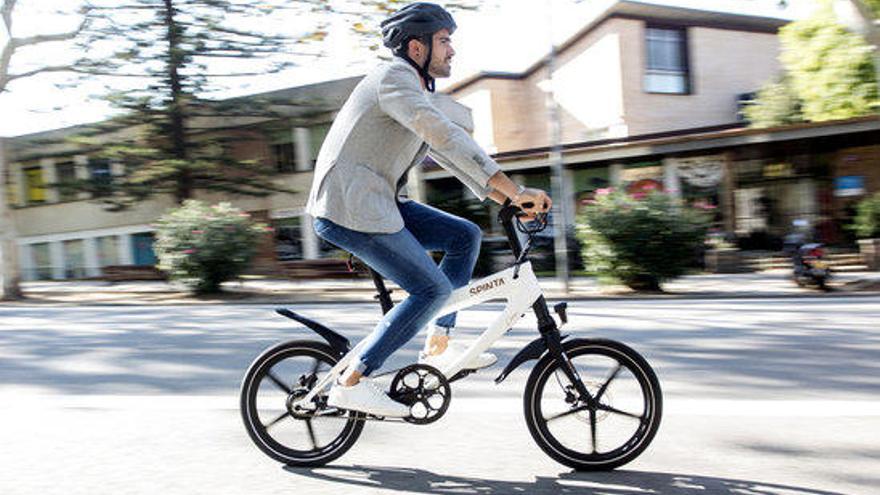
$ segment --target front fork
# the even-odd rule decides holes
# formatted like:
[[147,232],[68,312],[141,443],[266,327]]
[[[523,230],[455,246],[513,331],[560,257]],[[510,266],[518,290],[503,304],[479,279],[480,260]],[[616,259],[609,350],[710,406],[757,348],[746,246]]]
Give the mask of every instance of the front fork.
[[[592,408],[596,406],[596,402],[563,349],[562,342],[563,338],[555,321],[550,314],[545,298],[541,295],[532,306],[538,321],[538,328],[548,353],[556,359],[565,375],[574,386],[581,398]],[[564,319],[564,312],[559,315]]]
[[564,351],[562,344],[562,338],[558,329],[554,328],[546,332],[542,332],[544,342],[547,347],[547,352],[557,360],[560,364],[560,368],[569,380],[574,386],[582,400],[591,408],[595,408],[597,404],[594,398],[587,388],[570,359]]

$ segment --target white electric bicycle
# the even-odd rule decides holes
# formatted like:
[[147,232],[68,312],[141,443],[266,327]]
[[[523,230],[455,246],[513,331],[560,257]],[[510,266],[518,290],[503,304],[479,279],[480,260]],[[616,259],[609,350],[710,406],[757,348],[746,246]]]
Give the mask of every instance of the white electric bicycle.
[[[327,406],[328,389],[364,345],[363,341],[352,349],[347,338],[319,323],[284,308],[276,312],[305,325],[324,340],[292,340],[270,347],[253,361],[243,380],[239,405],[247,432],[260,450],[276,460],[292,466],[319,466],[335,460],[353,446],[368,421],[395,421],[424,425],[439,420],[448,409],[452,396],[450,384],[473,372],[462,367],[504,335],[531,307],[537,317],[539,337],[518,352],[494,381],[500,384],[512,371],[527,361],[538,360],[527,380],[524,396],[525,419],[531,434],[540,448],[556,461],[578,470],[609,470],[632,461],[648,447],[659,427],[662,410],[662,397],[658,379],[647,361],[630,347],[612,340],[563,336],[549,310],[527,256],[533,235],[546,227],[546,216],[526,227],[517,217],[518,209],[507,203],[498,215],[515,257],[514,266],[455,290],[440,314],[458,311],[496,298],[506,299],[506,308],[458,360],[442,370],[416,363],[382,375],[393,375],[388,396],[410,406],[410,415],[400,421]],[[370,269],[384,313],[391,309],[393,303],[380,275]],[[561,325],[567,322],[565,302],[553,306]],[[523,248],[517,230],[528,236]]]

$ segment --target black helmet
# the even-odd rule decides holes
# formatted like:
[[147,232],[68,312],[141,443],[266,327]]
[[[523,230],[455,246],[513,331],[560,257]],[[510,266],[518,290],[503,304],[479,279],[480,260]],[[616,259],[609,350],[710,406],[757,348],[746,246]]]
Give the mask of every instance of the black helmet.
[[[384,45],[392,50],[394,54],[406,60],[418,70],[428,90],[434,92],[434,80],[428,71],[433,46],[431,38],[437,32],[446,28],[450,33],[454,32],[457,26],[451,15],[442,7],[436,4],[425,2],[417,2],[406,6],[394,13],[382,22],[381,26]],[[428,47],[428,57],[422,67],[417,64],[407,55],[407,43],[414,38],[423,41]]]
[[400,49],[405,50],[406,43],[412,39],[422,39],[427,36],[431,36],[442,29],[447,29],[451,34],[457,27],[452,17],[444,8],[436,4],[424,2],[418,2],[405,6],[381,22],[381,26],[384,45],[397,53]]

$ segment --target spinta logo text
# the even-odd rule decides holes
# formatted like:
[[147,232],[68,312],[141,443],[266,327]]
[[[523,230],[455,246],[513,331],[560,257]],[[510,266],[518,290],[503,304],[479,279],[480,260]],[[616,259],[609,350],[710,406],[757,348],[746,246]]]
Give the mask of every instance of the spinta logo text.
[[503,278],[499,278],[476,286],[470,289],[470,293],[473,295],[477,295],[484,291],[488,290],[504,285],[505,283]]

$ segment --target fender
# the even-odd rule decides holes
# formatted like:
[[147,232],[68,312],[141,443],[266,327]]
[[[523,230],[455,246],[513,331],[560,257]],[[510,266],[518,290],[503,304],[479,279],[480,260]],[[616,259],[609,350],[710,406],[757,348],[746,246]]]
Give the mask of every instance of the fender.
[[[495,384],[500,384],[514,370],[524,363],[530,360],[535,360],[541,358],[547,351],[547,345],[543,337],[539,337],[527,345],[515,355],[495,380]],[[568,337],[568,334],[560,337],[560,341]]]
[[317,322],[284,308],[278,308],[276,313],[296,321],[302,324],[320,335],[341,358],[343,356],[350,351],[350,343],[347,338]]

